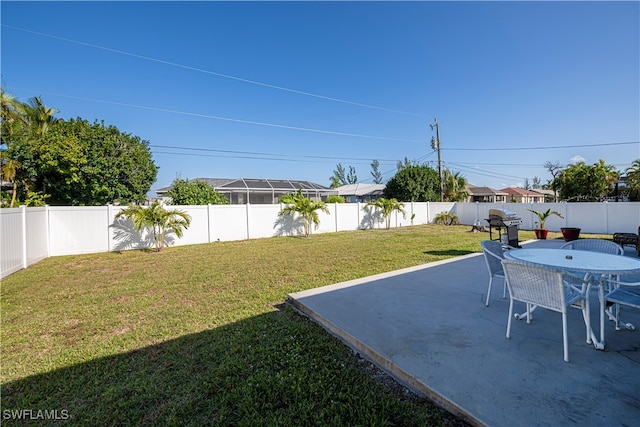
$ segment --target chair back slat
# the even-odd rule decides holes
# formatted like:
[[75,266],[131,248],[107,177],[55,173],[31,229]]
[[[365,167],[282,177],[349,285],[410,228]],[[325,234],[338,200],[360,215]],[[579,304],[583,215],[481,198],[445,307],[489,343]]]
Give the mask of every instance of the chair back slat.
[[504,258],[504,256],[501,242],[490,240],[481,241],[481,245],[489,271],[493,273],[500,271],[502,271],[502,266],[501,262]]
[[509,259],[505,259],[502,263],[507,281],[507,286],[513,299],[527,303],[535,304],[548,309],[561,312],[565,311],[565,289],[563,283],[563,274],[561,271],[534,264]]
[[624,254],[624,249],[616,243],[611,241],[600,239],[579,239],[567,243],[562,246],[563,249],[570,249],[588,251],[611,254],[618,255]]

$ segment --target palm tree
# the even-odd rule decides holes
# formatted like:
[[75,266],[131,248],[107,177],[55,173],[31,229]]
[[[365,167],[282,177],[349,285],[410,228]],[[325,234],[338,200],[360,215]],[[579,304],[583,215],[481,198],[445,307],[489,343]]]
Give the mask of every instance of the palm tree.
[[137,205],[132,205],[120,211],[116,216],[116,218],[123,216],[133,219],[134,226],[138,231],[147,228],[152,230],[156,251],[159,252],[165,247],[165,238],[168,232],[173,232],[179,239],[183,234],[183,229],[186,229],[190,225],[191,217],[183,211],[177,210],[166,210],[158,201],[154,201],[149,207],[145,207]]
[[1,165],[0,174],[0,182],[8,182],[13,184],[13,188],[10,206],[12,208],[16,202],[17,190],[17,186],[16,175],[18,170],[20,166],[20,162],[14,159],[7,158],[6,153],[4,152],[0,152],[1,157],[0,161]]
[[288,204],[279,212],[278,216],[292,215],[296,213],[301,217],[303,221],[305,237],[309,237],[311,233],[311,224],[314,223],[316,230],[320,223],[318,213],[317,211],[320,210],[328,214],[330,213],[325,203],[321,201],[314,201],[302,195],[301,189],[295,194],[288,194],[282,197],[282,202]]
[[405,205],[401,202],[399,202],[394,198],[389,199],[381,198],[376,200],[368,202],[366,206],[372,206],[381,209],[383,218],[385,219],[386,229],[390,229],[391,213],[394,211],[398,211],[402,213],[405,218],[406,214],[403,207]]
[[640,159],[635,159],[632,163],[625,171],[626,181],[626,185],[629,187],[631,200],[634,200],[638,193],[640,193]]
[[444,172],[444,201],[454,202],[465,201],[468,197],[468,193],[466,189],[467,180],[458,172],[453,173],[449,170],[447,168]]
[[25,114],[27,121],[31,126],[35,135],[38,136],[43,136],[48,130],[50,126],[60,121],[60,119],[54,117],[58,110],[47,106],[43,104],[40,97],[35,97],[30,99],[28,103],[25,107]]

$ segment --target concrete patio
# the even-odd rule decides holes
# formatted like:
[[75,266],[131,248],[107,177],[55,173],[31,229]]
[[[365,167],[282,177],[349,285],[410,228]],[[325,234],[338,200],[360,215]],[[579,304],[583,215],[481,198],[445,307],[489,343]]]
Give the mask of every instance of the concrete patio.
[[[511,339],[505,339],[509,300],[502,298],[502,280],[495,280],[489,307],[484,304],[488,281],[488,274],[482,253],[470,255],[288,295],[291,305],[320,324],[366,358],[418,393],[426,396],[473,425],[502,426],[614,425],[625,426],[638,425],[640,418],[640,310],[624,309],[622,319],[639,327],[636,331],[615,331],[613,322],[606,321],[606,351],[599,351],[586,343],[584,323],[580,311],[571,309],[568,315],[569,363],[563,362],[561,314],[538,309],[530,325],[525,320],[513,321]],[[560,247],[563,240],[527,241],[527,247]],[[593,291],[591,321],[597,331],[599,319],[597,296]],[[637,256],[632,248],[626,248],[625,256]],[[524,304],[517,304],[516,311],[523,312]]]

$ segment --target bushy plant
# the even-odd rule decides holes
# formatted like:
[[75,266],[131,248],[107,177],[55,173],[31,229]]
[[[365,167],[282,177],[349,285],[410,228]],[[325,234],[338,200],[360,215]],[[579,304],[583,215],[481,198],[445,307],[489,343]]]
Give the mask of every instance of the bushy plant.
[[131,205],[118,213],[115,218],[124,216],[132,219],[134,226],[138,231],[147,228],[152,230],[156,251],[159,252],[165,247],[165,239],[168,232],[173,232],[178,238],[182,237],[184,229],[188,228],[192,218],[185,212],[178,210],[166,210],[158,201],[154,201],[151,205],[147,207],[136,205]]
[[344,197],[337,195],[331,195],[327,197],[326,202],[327,203],[345,203],[345,201]]
[[459,224],[459,217],[455,213],[448,211],[444,211],[439,213],[434,217],[434,223],[437,224],[450,225]]

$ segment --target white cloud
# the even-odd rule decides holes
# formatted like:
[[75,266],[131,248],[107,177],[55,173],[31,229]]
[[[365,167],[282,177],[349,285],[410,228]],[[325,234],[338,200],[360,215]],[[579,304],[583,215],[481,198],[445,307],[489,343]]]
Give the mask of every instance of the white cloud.
[[569,159],[571,163],[586,162],[586,159],[583,157],[579,155],[577,155]]

